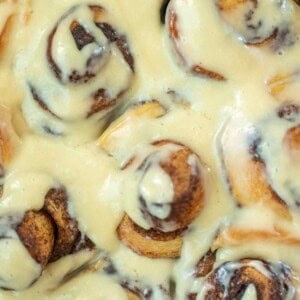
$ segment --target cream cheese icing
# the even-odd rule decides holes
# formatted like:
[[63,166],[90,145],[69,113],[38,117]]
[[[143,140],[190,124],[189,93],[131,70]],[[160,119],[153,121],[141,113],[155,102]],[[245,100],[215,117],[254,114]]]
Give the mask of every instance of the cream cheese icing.
[[[130,0],[124,1],[96,0],[92,3],[85,0],[53,0],[51,4],[36,0],[0,1],[0,44],[3,49],[0,53],[0,105],[11,113],[13,125],[21,141],[5,171],[3,193],[0,203],[0,232],[0,286],[17,291],[0,290],[0,299],[128,299],[128,290],[143,290],[142,298],[159,299],[186,299],[189,290],[200,292],[197,299],[203,296],[206,288],[202,279],[191,281],[191,271],[198,261],[209,249],[219,231],[228,226],[272,231],[277,223],[298,239],[300,222],[298,203],[300,184],[299,164],[293,161],[281,144],[286,130],[293,126],[299,126],[299,113],[292,122],[278,118],[275,111],[287,101],[299,106],[299,89],[288,82],[282,93],[274,95],[270,90],[269,81],[278,75],[299,71],[300,61],[300,8],[293,0],[247,1],[247,5],[224,15],[215,1],[171,0],[166,21],[172,11],[177,14],[180,39],[173,43],[167,25],[160,22],[161,0]],[[201,212],[184,233],[181,255],[178,259],[153,259],[137,255],[119,241],[116,230],[124,214],[128,214],[134,222],[145,229],[150,229],[139,207],[137,193],[138,176],[134,170],[121,170],[132,156],[143,157],[153,150],[149,145],[160,140],[172,140],[187,146],[199,156],[205,168],[205,204]],[[79,227],[103,254],[110,266],[96,271],[82,271],[65,283],[61,284],[66,275],[93,257],[95,250],[75,253],[47,266],[40,278],[41,268],[28,253],[7,220],[11,215],[20,221],[27,210],[41,210],[48,189],[63,185],[68,192],[70,213],[78,222]],[[269,182],[291,211],[292,219],[283,221],[263,203],[240,209],[231,195],[220,153],[220,138],[228,120],[242,118],[235,129],[238,137],[234,152],[238,161],[248,128],[255,126],[261,133],[262,142],[256,150],[265,163]],[[247,244],[224,247],[217,251],[216,267],[225,262],[250,257],[289,264],[295,274],[294,283],[298,288],[300,272],[298,254],[300,245],[286,245],[272,241],[248,241]],[[141,182],[141,191],[152,214],[164,219],[169,213],[167,206],[158,209],[153,203],[169,203],[173,196],[172,183],[169,176],[156,164]],[[99,137],[129,107],[138,102],[157,100],[165,110],[159,117],[129,116],[109,134],[108,151],[99,145]],[[69,29],[75,19],[91,37],[79,52],[74,38]],[[246,43],[268,38],[277,29],[290,31],[280,45],[279,34],[273,44],[257,47]],[[92,101],[90,97],[98,91],[97,100],[109,99],[113,105],[88,117]],[[219,81],[189,71],[196,63],[223,75],[224,80]],[[93,79],[77,84],[68,80],[73,70],[83,74],[89,60]],[[1,34],[8,18],[13,15],[14,22],[9,39],[2,45]],[[61,72],[59,78],[49,63],[49,36],[57,28],[52,43],[52,56]],[[253,10],[253,18],[245,26],[237,16]],[[113,38],[98,27],[97,22],[113,25]],[[256,299],[257,294],[250,285],[242,298]],[[128,57],[120,50],[126,46],[134,61],[134,67],[128,63]],[[103,16],[94,15],[91,5],[104,8]],[[249,25],[256,25],[263,22],[257,31],[249,31]],[[192,169],[197,158],[191,155],[188,161]],[[170,282],[175,282],[176,290],[172,291]],[[255,267],[262,270],[258,262]]]

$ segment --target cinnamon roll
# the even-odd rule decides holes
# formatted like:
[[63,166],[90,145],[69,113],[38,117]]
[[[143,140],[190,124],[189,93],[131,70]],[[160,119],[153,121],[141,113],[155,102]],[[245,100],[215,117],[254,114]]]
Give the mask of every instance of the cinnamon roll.
[[[290,246],[278,244],[269,244],[268,239],[261,239],[257,244],[247,240],[238,245],[230,245],[226,243],[219,247],[215,248],[212,246],[202,252],[199,258],[192,265],[188,263],[185,267],[185,283],[177,287],[176,295],[178,299],[187,299],[191,300],[200,299],[255,299],[259,300],[272,299],[297,299],[299,295],[299,266],[285,251]],[[299,249],[299,245],[291,251],[294,255]]]
[[120,224],[117,231],[120,240],[134,251],[142,255],[154,258],[173,257],[179,257],[182,241],[181,236],[188,226],[200,213],[204,205],[204,178],[205,174],[202,169],[202,164],[196,154],[186,146],[170,141],[165,140],[152,143],[153,149],[145,158],[139,158],[142,162],[135,165],[134,158],[130,160],[125,170],[132,168],[138,178],[137,192],[138,196],[138,203],[141,212],[148,226],[147,230],[136,224],[126,215]]
[[[299,205],[299,150],[299,123],[300,121],[299,106],[298,102],[292,103],[285,103],[280,106],[266,118],[254,125],[248,124],[242,116],[232,118],[227,125],[221,137],[221,154],[229,186],[230,191],[238,203],[243,206],[248,206],[257,203],[262,203],[274,211],[280,216],[286,218],[291,218],[291,211],[288,209],[296,209]],[[239,156],[239,160],[235,159]]]
[[0,185],[4,187],[0,200],[0,299],[142,299],[157,300],[208,299],[298,299],[300,294],[300,172],[299,40],[300,28],[300,8],[297,0],[169,0],[149,1],[133,0],[121,1],[113,0],[81,1],[0,0]]
[[[200,293],[203,299],[243,299],[244,296],[251,295],[259,299],[267,300],[268,299],[292,299],[295,294],[295,289],[292,283],[292,276],[291,269],[286,264],[279,262],[273,263],[258,259],[252,258],[244,258],[237,261],[225,262],[215,268],[211,268],[206,274],[201,273],[201,276],[204,277],[203,288]],[[201,261],[197,267],[203,269],[207,268],[205,261]],[[192,300],[197,298],[197,293],[190,293],[187,298]],[[197,269],[196,271],[196,276],[200,277]]]
[[284,47],[292,45],[296,40],[296,34],[291,31],[291,21],[292,21],[290,13],[292,2],[286,1],[278,3],[268,1],[252,0],[241,1],[237,0],[217,0],[216,4],[222,18],[239,36],[239,37],[246,45],[260,47],[268,45],[275,50]]
[[[79,136],[78,129],[87,130],[81,139],[86,140],[97,135],[110,112],[120,101],[122,96],[130,86],[134,71],[134,60],[126,37],[119,27],[117,22],[106,8],[95,4],[83,5],[72,6],[61,16],[54,20],[55,16],[50,15],[47,23],[43,24],[43,30],[47,33],[40,36],[38,42],[32,40],[27,53],[22,59],[28,62],[25,68],[21,66],[24,73],[26,94],[23,105],[23,112],[28,123],[35,131],[60,136],[70,136],[75,135]],[[32,16],[25,30],[40,30],[35,18]],[[39,77],[42,72],[44,74],[43,78]],[[52,22],[52,28],[48,27]]]
[[[179,63],[189,72],[195,75],[201,75],[205,78],[211,78],[220,81],[228,80],[230,76],[235,75],[239,68],[235,68],[235,64],[242,65],[248,60],[253,49],[242,47],[237,43],[243,42],[246,46],[272,50],[272,54],[282,54],[297,44],[299,29],[294,11],[299,9],[293,1],[272,2],[261,0],[219,0],[208,2],[171,0],[168,5],[166,15],[166,26],[172,51]],[[230,73],[234,67],[236,72]],[[161,10],[164,11],[164,5]]]
[[[77,221],[70,215],[68,207],[68,194],[63,187],[60,188],[53,188],[49,190],[45,196],[43,209],[37,210],[30,210],[25,213],[20,221],[18,217],[2,216],[2,219],[10,229],[6,228],[4,233],[14,230],[21,242],[35,262],[41,267],[41,272],[50,263],[70,254],[83,249],[93,249],[94,245],[89,239],[81,233],[78,227]],[[12,282],[15,276],[13,273],[11,279],[7,279],[7,282],[0,280],[1,288],[18,289],[22,289],[26,287]],[[32,272],[28,272],[26,281],[28,285],[33,283],[41,273]],[[1,236],[2,240],[16,238],[12,235],[10,236]]]
[[[137,196],[132,213],[128,212],[122,220],[117,230],[118,237],[122,242],[138,254],[153,258],[171,258],[179,256],[184,232],[193,221],[201,212],[205,204],[205,169],[198,155],[185,145],[171,140],[159,140],[146,145],[144,149],[136,153],[125,162],[122,168],[124,173],[132,174],[136,183],[134,187]],[[157,118],[166,112],[157,101],[153,101],[140,104],[130,109],[112,124],[102,136],[99,143],[106,151],[115,152],[114,136],[122,128],[126,128],[126,123],[129,118]],[[142,216],[143,220],[141,223],[133,211]]]

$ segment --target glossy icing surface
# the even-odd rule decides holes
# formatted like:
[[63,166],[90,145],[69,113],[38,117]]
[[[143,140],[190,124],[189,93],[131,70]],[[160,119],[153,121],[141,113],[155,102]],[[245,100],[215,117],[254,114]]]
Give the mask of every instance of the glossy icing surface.
[[[162,23],[160,14],[164,14],[161,0],[94,0],[52,0],[51,4],[41,0],[0,1],[0,69],[1,139],[7,133],[10,157],[6,158],[5,147],[1,146],[1,157],[3,194],[0,203],[0,299],[113,299],[130,299],[129,290],[142,299],[185,299],[192,294],[201,300],[209,288],[209,279],[192,277],[193,270],[198,261],[210,248],[216,251],[215,269],[227,262],[234,262],[226,270],[223,283],[228,285],[235,270],[246,265],[269,277],[272,272],[261,261],[269,261],[279,278],[278,263],[283,263],[291,269],[291,286],[284,298],[299,297],[300,251],[300,95],[300,6],[291,0],[246,1],[234,6],[235,1],[171,0]],[[181,150],[184,144],[189,150],[187,165],[192,177],[201,174],[201,184],[203,188],[201,208],[184,229],[180,256],[176,258],[151,258],[135,253],[120,241],[116,232],[124,214],[145,231],[155,227],[153,219],[166,220],[170,215],[178,184],[160,163]],[[96,245],[92,251],[85,250],[66,256],[43,268],[31,256],[16,233],[16,227],[27,211],[43,209],[45,196],[49,189],[62,187],[67,190],[69,214],[78,221],[78,228]],[[242,299],[256,299],[259,294],[250,283],[242,295]],[[99,266],[71,273],[98,255]],[[159,225],[163,233],[179,229],[172,220]],[[158,149],[156,141],[175,141]],[[137,110],[147,102],[151,103],[147,112]],[[252,262],[238,262],[245,258],[254,258]],[[145,208],[151,216],[145,217]],[[142,207],[141,197],[146,204]]]

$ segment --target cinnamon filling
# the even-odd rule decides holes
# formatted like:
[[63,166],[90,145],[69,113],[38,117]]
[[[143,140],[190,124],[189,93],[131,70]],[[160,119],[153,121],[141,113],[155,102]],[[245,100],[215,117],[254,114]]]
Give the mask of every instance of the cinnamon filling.
[[[17,232],[21,240],[33,258],[44,267],[49,263],[57,260],[62,257],[72,253],[78,248],[83,249],[83,245],[78,246],[75,242],[81,243],[82,238],[78,226],[77,221],[70,217],[68,210],[67,201],[68,196],[65,190],[63,188],[59,189],[50,189],[45,197],[45,201],[43,209],[39,211],[27,211],[21,222],[17,227]],[[88,238],[84,237],[86,241],[86,247],[93,248],[92,244]]]
[[[285,14],[280,12],[286,10],[282,3],[277,5],[270,2],[268,9],[273,10],[274,17],[269,19],[263,16],[262,12],[264,4],[264,1],[256,0],[217,0],[217,6],[225,22],[241,35],[246,45],[251,46],[261,47],[269,44],[272,49],[277,50],[283,47],[292,45],[294,42],[294,37],[289,28],[289,18],[284,15]],[[281,19],[277,16],[281,14]]]
[[[274,272],[270,264],[266,262],[262,261],[248,259],[244,259],[236,263],[231,262],[225,263],[219,267],[212,273],[208,276],[207,283],[211,286],[206,293],[205,299],[242,299],[243,296],[247,288],[251,285],[255,287],[257,298],[264,300],[283,299],[287,292],[285,289],[284,283],[280,281],[280,277]],[[256,265],[261,265],[261,267],[257,269]],[[263,272],[260,271],[262,267]]]

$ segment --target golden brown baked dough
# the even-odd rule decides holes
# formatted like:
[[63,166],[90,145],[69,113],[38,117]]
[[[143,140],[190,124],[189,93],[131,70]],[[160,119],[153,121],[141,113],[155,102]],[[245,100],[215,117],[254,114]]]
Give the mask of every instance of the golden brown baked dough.
[[182,245],[182,237],[183,231],[179,230],[165,233],[154,229],[146,230],[133,223],[128,216],[124,216],[117,230],[118,237],[122,242],[134,251],[141,255],[152,258],[174,258],[179,257]]

